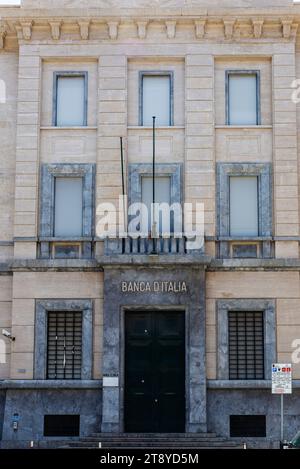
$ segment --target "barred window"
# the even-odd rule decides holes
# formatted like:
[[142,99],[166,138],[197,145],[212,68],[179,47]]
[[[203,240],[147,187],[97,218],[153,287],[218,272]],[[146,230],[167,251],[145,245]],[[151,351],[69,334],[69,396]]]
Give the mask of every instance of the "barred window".
[[81,379],[82,344],[82,312],[65,312],[59,311],[57,312],[48,312],[47,345],[47,379]]
[[229,356],[229,378],[241,380],[246,379],[264,379],[264,312],[239,312],[228,312]]

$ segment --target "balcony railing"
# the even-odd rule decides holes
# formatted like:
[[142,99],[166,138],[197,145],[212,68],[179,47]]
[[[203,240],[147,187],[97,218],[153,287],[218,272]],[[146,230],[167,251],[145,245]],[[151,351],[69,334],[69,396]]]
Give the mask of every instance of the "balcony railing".
[[124,239],[113,239],[107,238],[105,241],[105,255],[123,254],[126,255],[170,255],[174,254],[181,255],[192,253],[203,254],[204,250],[195,250],[189,251],[187,248],[187,238],[162,237],[153,239],[154,238],[131,238],[129,237]]

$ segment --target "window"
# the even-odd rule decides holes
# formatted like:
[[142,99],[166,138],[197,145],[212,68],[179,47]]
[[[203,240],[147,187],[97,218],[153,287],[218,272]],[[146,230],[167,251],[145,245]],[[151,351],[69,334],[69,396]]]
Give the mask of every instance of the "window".
[[264,379],[264,312],[230,311],[228,315],[229,358],[229,379],[243,380],[250,379]]
[[173,76],[171,72],[163,73],[148,73],[148,74],[141,72],[140,95],[140,125],[147,126],[152,126],[153,122],[153,116],[156,116],[156,126],[168,126],[173,125]]
[[245,176],[239,177],[234,176],[230,178],[230,236],[258,236],[259,231],[258,226],[258,178],[254,176],[249,177]]
[[93,305],[91,300],[82,300],[78,299],[66,300],[61,300],[48,299],[46,300],[36,300],[36,308],[34,361],[34,379],[77,379],[88,380],[92,379],[93,335]]
[[[169,206],[171,202],[171,178],[167,176],[165,177],[157,177],[155,181],[155,202],[160,204],[163,203],[167,203]],[[153,190],[153,177],[142,177],[142,202],[147,206],[148,212],[148,232],[150,232],[152,228],[151,224],[152,216]],[[157,222],[157,229],[159,233],[166,232],[170,231],[170,224],[163,220],[162,213],[160,211],[158,220],[154,220]]]
[[[39,244],[39,255],[41,258],[48,259],[52,257],[79,258],[91,258],[93,254],[94,212],[95,180],[95,165],[91,164],[72,164],[58,163],[56,164],[43,164],[41,172],[40,215]],[[57,247],[60,242],[61,248]]]
[[227,111],[227,125],[260,125],[260,75],[259,71],[226,71],[226,97],[227,103],[226,107]]
[[53,124],[58,127],[83,126],[87,126],[87,72],[65,72],[61,73],[54,73],[54,101]]
[[230,415],[230,437],[237,437],[235,438],[242,437],[266,437],[266,415]]
[[61,311],[57,312],[48,312],[47,337],[47,379],[81,379],[82,345],[82,312],[66,312]]
[[[274,244],[272,238],[272,165],[268,163],[217,163],[217,196],[218,256],[222,258],[240,257],[249,258],[256,256],[263,258],[272,258],[274,254]],[[249,244],[256,243],[256,248]]]
[[82,178],[62,177],[55,177],[55,211],[54,232],[54,236],[58,237],[62,236],[63,237],[82,236],[82,222],[83,196],[82,191],[83,189]]
[[79,436],[80,432],[80,415],[44,415],[44,437],[75,437]]

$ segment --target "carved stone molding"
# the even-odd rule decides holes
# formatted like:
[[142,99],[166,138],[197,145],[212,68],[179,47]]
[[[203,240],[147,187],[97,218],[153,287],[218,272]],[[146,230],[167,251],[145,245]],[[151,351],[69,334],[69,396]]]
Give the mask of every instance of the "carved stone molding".
[[[221,39],[240,41],[252,39],[258,40],[263,39],[265,30],[268,31],[268,39],[278,40],[278,28],[281,27],[281,40],[288,41],[294,41],[300,19],[299,17],[284,16],[278,17],[275,22],[273,18],[265,16],[254,16],[250,18],[222,16],[220,15],[210,19],[205,16],[191,17],[183,23],[189,25],[190,31],[194,30],[194,37],[196,41],[205,38],[213,42]],[[64,24],[66,28],[77,28],[78,34],[78,39],[85,40],[89,40],[92,21],[95,26],[94,30],[97,35],[97,26],[106,24],[108,30],[107,37],[112,40],[117,40],[119,36],[119,30],[120,24],[131,26],[125,30],[127,35],[132,29],[132,20],[126,20],[126,18],[114,18],[108,17],[100,20],[96,18],[78,18],[69,19],[64,23],[62,18],[49,17],[39,20],[38,26],[39,30],[39,36],[43,30],[43,38],[51,38],[57,41],[61,38],[62,25]],[[149,36],[149,24],[155,23],[165,26],[165,32],[168,39],[175,39],[177,32],[177,26],[181,24],[182,18],[172,19],[166,19],[151,17],[137,17],[133,20],[135,26],[133,36],[143,40]],[[3,20],[0,23],[5,24],[7,33],[15,31],[19,41],[32,39],[32,35],[35,25],[32,19],[23,17],[19,19]],[[2,48],[4,47],[5,33],[3,29],[0,39]],[[155,34],[153,29],[150,34]],[[34,41],[38,41],[37,37]]]
[[109,37],[110,39],[114,40],[118,38],[119,21],[110,21],[108,22],[107,22]]
[[291,37],[293,40],[297,40],[296,39],[298,28],[299,25],[297,23],[293,23],[291,29]]
[[21,31],[22,29],[22,35],[24,40],[30,40],[32,36],[32,31],[33,21],[31,20],[27,21],[20,21]]
[[176,23],[178,23],[174,20],[170,20],[165,22],[167,34],[168,39],[174,39],[176,35]]
[[206,26],[207,20],[205,19],[201,20],[195,20],[195,34],[197,39],[199,39],[204,38],[206,30]]
[[80,35],[82,40],[88,40],[89,38],[89,32],[90,24],[90,20],[86,20],[88,21],[78,21],[78,23],[80,30]]
[[224,26],[224,34],[226,39],[232,39],[233,37],[234,32],[234,28],[236,21],[236,19],[231,19],[229,20],[223,20]]
[[51,30],[51,35],[53,40],[58,40],[60,39],[61,29],[62,21],[50,21],[49,23]]
[[281,20],[282,26],[282,32],[283,36],[285,39],[289,39],[291,35],[292,29],[293,20],[289,19],[283,19]]
[[253,19],[252,21],[253,29],[253,36],[257,39],[261,38],[263,33],[263,30],[264,20]]
[[140,21],[136,21],[137,29],[137,34],[140,40],[141,39],[145,39],[147,35],[147,31],[148,21],[144,20]]
[[0,23],[0,50],[5,48],[4,47],[5,38],[7,34],[7,29],[5,24],[4,23]]

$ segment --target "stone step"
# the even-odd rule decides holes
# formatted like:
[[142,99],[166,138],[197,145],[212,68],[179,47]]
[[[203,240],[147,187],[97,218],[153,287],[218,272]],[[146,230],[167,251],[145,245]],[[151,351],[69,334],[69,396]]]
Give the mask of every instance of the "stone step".
[[[149,449],[153,450],[157,449],[176,450],[185,449],[194,450],[210,448],[221,449],[241,449],[242,445],[239,443],[225,441],[221,442],[206,441],[199,444],[193,444],[195,445],[188,444],[184,445],[170,444],[159,445],[156,443],[146,445],[141,443],[140,445],[135,442],[124,442],[123,444],[117,443],[119,444],[102,445],[101,449],[142,449]],[[77,449],[96,449],[100,447],[96,443],[92,444],[89,442],[70,443],[64,448]]]
[[215,438],[218,436],[214,433],[162,433],[164,434],[156,433],[92,433],[91,436],[93,438],[103,438],[101,439],[110,438],[108,439],[116,438],[120,438],[124,439],[128,438],[130,439],[134,438],[139,439],[143,438],[144,439],[151,439],[155,438],[162,439],[169,439],[167,438],[175,439],[173,438],[180,439],[187,439],[208,438]]
[[179,444],[195,444],[203,442],[223,442],[227,440],[223,438],[216,438],[212,439],[212,438],[184,439],[160,439],[156,438],[150,439],[142,439],[144,438],[136,439],[137,438],[131,439],[113,438],[109,439],[93,438],[87,437],[89,438],[81,438],[80,441],[85,442],[98,443],[100,442],[104,444],[116,443],[120,442],[121,443],[127,442],[132,443],[132,442],[141,443],[157,443],[166,444],[170,443]]

